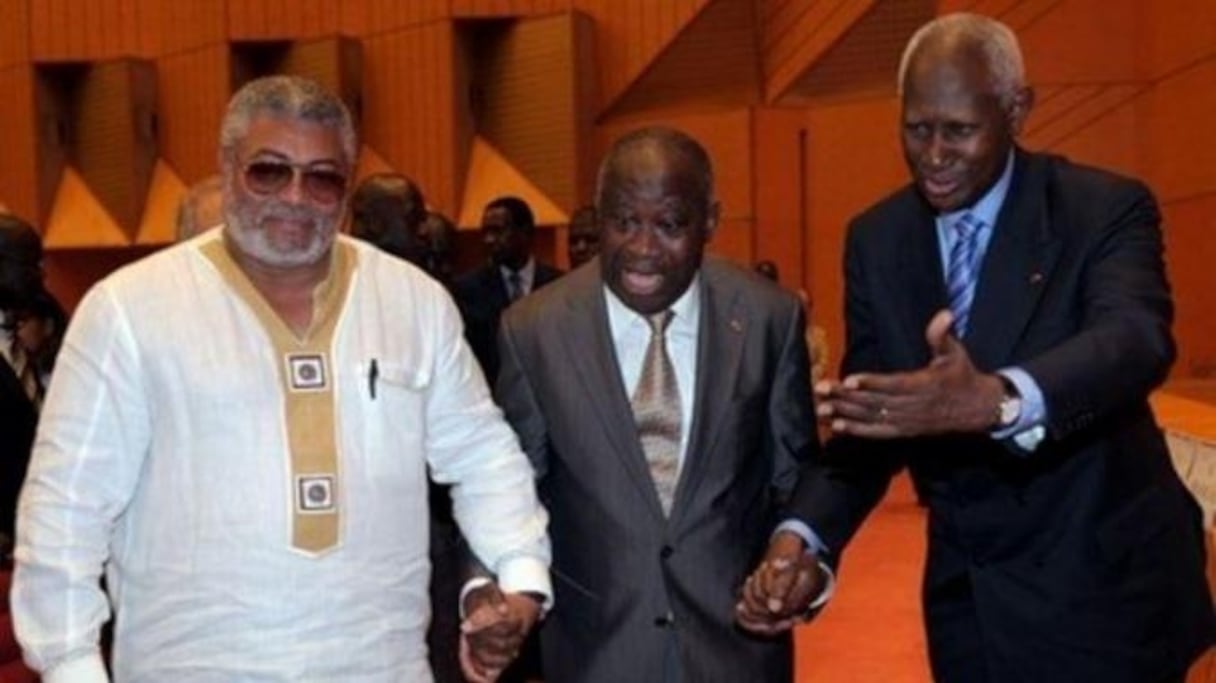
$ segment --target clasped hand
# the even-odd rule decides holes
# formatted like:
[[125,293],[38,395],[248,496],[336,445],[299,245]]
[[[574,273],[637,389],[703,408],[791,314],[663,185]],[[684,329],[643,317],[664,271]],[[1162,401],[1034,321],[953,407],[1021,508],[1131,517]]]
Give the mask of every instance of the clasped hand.
[[539,618],[540,606],[533,598],[516,593],[503,593],[496,584],[490,583],[470,591],[464,602],[466,616],[461,625],[459,657],[464,676],[472,683],[493,683],[507,666],[516,658],[525,639]]
[[807,553],[802,539],[792,532],[782,531],[775,535],[764,558],[742,586],[736,608],[736,621],[742,628],[755,634],[770,636],[784,632],[806,619],[809,606],[825,590],[826,578],[814,555]]

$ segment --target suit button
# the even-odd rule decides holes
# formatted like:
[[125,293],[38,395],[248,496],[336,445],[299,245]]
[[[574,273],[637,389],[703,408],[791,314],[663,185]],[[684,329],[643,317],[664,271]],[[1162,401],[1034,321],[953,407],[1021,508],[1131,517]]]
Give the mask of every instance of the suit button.
[[670,545],[666,545],[662,547],[660,553],[660,557],[665,560],[670,558],[674,554],[674,550]]
[[669,610],[667,613],[655,618],[654,623],[656,627],[662,628],[666,628],[674,625],[674,616]]

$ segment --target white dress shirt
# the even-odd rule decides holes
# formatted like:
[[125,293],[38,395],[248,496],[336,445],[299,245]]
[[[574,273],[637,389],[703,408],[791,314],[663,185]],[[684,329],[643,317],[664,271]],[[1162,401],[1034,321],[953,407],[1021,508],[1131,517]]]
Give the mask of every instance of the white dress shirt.
[[[701,303],[700,278],[698,273],[685,292],[669,307],[674,315],[665,333],[666,349],[674,367],[680,398],[681,420],[680,463],[683,463],[689,439],[696,385],[696,366]],[[631,397],[639,380],[651,336],[651,328],[646,318],[629,308],[607,286],[603,289],[607,307],[609,326],[626,395]]]
[[27,661],[45,672],[43,681],[106,681],[96,639],[110,607],[97,582],[104,562],[110,599],[118,615],[112,653],[116,681],[195,683],[218,681],[430,682],[425,641],[429,612],[427,464],[438,481],[452,484],[454,514],[477,556],[497,573],[505,589],[550,594],[545,512],[535,497],[532,469],[494,403],[463,339],[458,312],[443,289],[415,268],[355,241],[357,264],[331,349],[342,516],[339,546],[316,558],[294,550],[290,536],[293,508],[279,363],[257,318],[197,246],[220,235],[217,230],[126,267],[96,285],[81,303],[65,341],[45,406],[20,510],[12,612]]

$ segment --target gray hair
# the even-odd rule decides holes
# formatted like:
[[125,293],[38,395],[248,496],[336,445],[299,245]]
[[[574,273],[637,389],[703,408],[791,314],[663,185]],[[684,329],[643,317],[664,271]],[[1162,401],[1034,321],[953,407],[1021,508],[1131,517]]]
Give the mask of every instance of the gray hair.
[[338,130],[347,165],[353,166],[357,155],[357,138],[349,111],[342,101],[313,80],[292,75],[277,75],[255,79],[246,84],[237,91],[230,101],[222,124],[220,138],[220,164],[234,157],[236,149],[247,133],[251,121],[258,115],[265,114],[286,119],[313,123]]
[[981,51],[991,75],[993,92],[1004,107],[1008,107],[1025,87],[1024,63],[1016,35],[1007,25],[993,18],[977,14],[960,12],[941,16],[927,23],[917,30],[908,42],[900,62],[898,74],[898,94],[903,97],[908,69],[913,56],[923,45],[952,40],[963,46],[974,47]]
[[598,171],[595,192],[595,203],[597,207],[603,204],[603,193],[607,177],[612,171],[620,158],[632,150],[650,147],[655,147],[674,154],[684,159],[696,174],[697,188],[705,199],[707,209],[713,206],[715,200],[713,167],[708,153],[699,142],[687,134],[676,129],[658,126],[652,126],[635,130],[619,138],[612,146],[602,161]]

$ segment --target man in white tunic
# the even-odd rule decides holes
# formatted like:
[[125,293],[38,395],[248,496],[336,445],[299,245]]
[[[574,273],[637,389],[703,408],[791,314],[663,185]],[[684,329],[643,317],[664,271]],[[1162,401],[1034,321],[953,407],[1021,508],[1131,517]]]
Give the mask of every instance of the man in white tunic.
[[[251,82],[232,98],[220,137],[225,225],[122,269],[91,289],[76,313],[59,360],[20,504],[13,612],[26,659],[51,683],[108,681],[97,638],[114,607],[113,680],[177,682],[282,681],[429,682],[424,636],[429,618],[427,463],[437,481],[453,484],[454,514],[476,555],[497,572],[514,623],[525,632],[551,597],[546,514],[536,499],[530,466],[496,406],[462,337],[459,314],[443,289],[412,266],[338,234],[357,148],[349,114],[339,100],[304,78],[274,77]],[[109,601],[99,584],[104,567]]]

